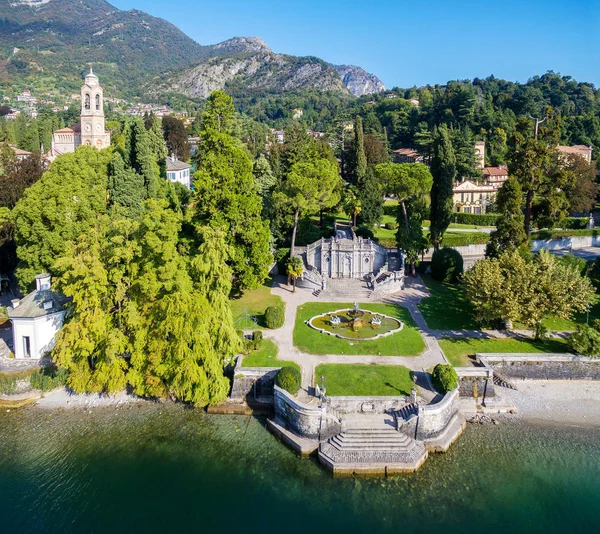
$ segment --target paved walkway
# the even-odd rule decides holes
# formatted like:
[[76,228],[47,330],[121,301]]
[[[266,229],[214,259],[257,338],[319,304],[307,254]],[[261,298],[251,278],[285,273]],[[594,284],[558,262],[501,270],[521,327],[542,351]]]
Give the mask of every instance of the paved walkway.
[[417,306],[422,298],[429,296],[428,290],[419,278],[407,280],[407,288],[396,295],[382,299],[373,298],[368,301],[397,304],[408,308],[426,344],[426,349],[421,355],[412,357],[395,356],[351,355],[316,355],[303,352],[295,347],[293,341],[293,334],[296,318],[297,308],[307,302],[319,301],[328,302],[348,302],[348,296],[327,295],[326,300],[314,297],[311,291],[299,288],[294,293],[284,277],[279,277],[274,284],[272,293],[281,297],[286,304],[285,323],[282,328],[265,334],[265,338],[273,340],[279,347],[279,359],[298,363],[302,369],[302,389],[299,395],[304,402],[311,399],[314,371],[317,366],[324,363],[347,364],[402,365],[418,373],[418,383],[425,397],[430,395],[425,391],[432,388],[425,371],[440,363],[448,363],[433,332],[429,329]]

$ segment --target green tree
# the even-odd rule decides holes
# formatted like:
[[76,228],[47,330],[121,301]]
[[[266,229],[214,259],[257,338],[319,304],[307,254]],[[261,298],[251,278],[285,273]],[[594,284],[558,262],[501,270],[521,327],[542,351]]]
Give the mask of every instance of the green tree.
[[357,185],[367,178],[367,170],[368,166],[365,151],[363,127],[362,118],[357,115],[354,124],[354,130],[355,134],[353,146],[353,158],[354,168],[353,175],[354,181]]
[[502,322],[509,324],[519,323],[535,330],[537,334],[543,331],[540,327],[543,318],[551,316],[568,319],[574,314],[587,309],[594,295],[594,290],[590,280],[571,267],[563,264],[556,258],[544,250],[532,259],[526,259],[514,249],[505,253],[496,258],[489,258],[478,262],[464,276],[466,292],[476,311],[477,319],[484,324],[492,324]]
[[436,251],[442,243],[444,233],[450,224],[453,207],[453,188],[457,173],[456,168],[456,160],[447,127],[443,125],[434,130],[431,164],[431,173],[433,177],[433,185],[431,191],[430,239]]
[[576,332],[570,334],[568,339],[570,348],[577,354],[591,357],[600,355],[600,333],[597,329],[587,325],[578,325]]
[[338,173],[337,164],[328,159],[311,159],[294,164],[285,180],[275,194],[275,199],[280,205],[289,207],[293,213],[294,221],[290,253],[293,257],[299,218],[303,215],[315,213],[322,209],[330,208],[336,205],[340,199],[340,186],[341,180]]
[[276,178],[271,169],[269,162],[265,156],[262,154],[254,161],[253,168],[253,174],[260,196],[264,199],[271,193],[277,182]]
[[190,156],[188,137],[184,124],[181,120],[171,116],[165,116],[162,120],[162,127],[166,144],[169,154],[174,154],[180,161],[187,161]]
[[358,196],[358,192],[355,186],[348,186],[344,191],[344,196],[343,205],[344,211],[349,218],[349,222],[355,227],[357,226],[357,216],[361,213],[362,209],[362,204]]
[[427,241],[424,237],[422,229],[423,221],[426,215],[427,198],[431,190],[433,179],[426,165],[421,163],[407,164],[386,163],[375,166],[375,174],[388,192],[395,194],[399,201],[397,242],[399,247],[403,250],[410,264],[411,274],[415,275],[415,264],[419,257],[427,248]]
[[144,181],[144,176],[137,174],[132,168],[126,168],[121,156],[118,152],[114,152],[109,168],[108,191],[109,206],[121,206],[129,216],[135,216],[142,211],[147,192]]
[[497,257],[506,251],[513,250],[527,243],[527,237],[524,228],[524,218],[522,210],[522,191],[519,183],[515,178],[511,177],[503,185],[498,192],[496,199],[496,203],[497,211],[500,215],[496,226],[496,230],[492,232],[486,250],[486,257]]
[[106,212],[106,200],[108,176],[108,166],[111,156],[110,150],[99,151],[91,147],[79,147],[75,153],[66,154],[55,160],[48,171],[37,182],[27,189],[13,210],[13,220],[15,227],[15,240],[20,261],[16,274],[23,289],[29,288],[36,275],[42,272],[50,272],[55,261],[64,254],[67,244],[76,241],[81,234],[87,232],[95,223],[97,218]]
[[147,198],[157,198],[162,188],[162,184],[160,180],[160,170],[156,155],[153,154],[150,136],[141,117],[136,117],[126,124],[124,135],[125,140],[124,160],[127,166],[131,167],[134,171],[144,177]]
[[252,172],[252,163],[247,152],[240,142],[232,137],[230,129],[232,123],[233,105],[229,96],[217,90],[209,99],[203,120],[201,136],[203,148],[197,172],[194,177],[195,194],[195,210],[192,219],[197,226],[209,226],[222,229],[227,234],[231,250],[229,262],[233,270],[235,290],[252,289],[258,287],[268,275],[268,268],[272,259],[270,252],[270,235],[268,223],[262,220],[261,213],[262,209],[257,187]]
[[[304,266],[301,258],[297,256],[292,256],[288,261],[286,266],[287,268],[288,280],[290,277],[293,282],[293,292],[297,291],[296,290],[296,283],[297,279],[301,277],[304,271]],[[289,285],[289,279],[288,282]]]

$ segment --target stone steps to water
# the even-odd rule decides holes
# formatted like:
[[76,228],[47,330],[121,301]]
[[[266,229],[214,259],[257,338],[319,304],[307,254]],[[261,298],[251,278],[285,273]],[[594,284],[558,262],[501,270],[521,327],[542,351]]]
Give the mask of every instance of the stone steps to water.
[[427,452],[423,444],[415,440],[403,432],[399,432],[390,426],[386,425],[386,420],[382,419],[379,425],[373,421],[355,422],[345,422],[351,426],[321,445],[319,449],[319,457],[322,463],[336,474],[351,474],[355,473],[372,474],[387,474],[416,471],[427,457]]
[[495,369],[493,379],[494,384],[508,389],[517,390],[517,388],[507,379],[503,376],[504,375],[499,374]]

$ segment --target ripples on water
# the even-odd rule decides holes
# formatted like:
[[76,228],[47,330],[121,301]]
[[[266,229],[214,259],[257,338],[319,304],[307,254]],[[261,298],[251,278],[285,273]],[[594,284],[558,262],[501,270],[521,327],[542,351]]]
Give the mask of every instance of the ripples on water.
[[470,427],[449,453],[432,456],[417,474],[383,479],[334,479],[313,460],[300,460],[264,429],[264,421],[246,417],[215,416],[173,405],[146,405],[96,410],[90,414],[82,411],[48,412],[32,409],[0,414],[0,532],[226,532],[265,533],[280,529],[282,533],[303,532],[557,532],[600,531],[599,507],[600,493],[600,430],[528,425],[521,423]]

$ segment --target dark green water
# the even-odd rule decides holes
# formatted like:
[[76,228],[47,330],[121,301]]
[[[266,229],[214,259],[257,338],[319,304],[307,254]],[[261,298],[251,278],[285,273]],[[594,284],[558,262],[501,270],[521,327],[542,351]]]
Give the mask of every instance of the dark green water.
[[213,416],[175,406],[148,406],[98,410],[90,414],[79,412],[47,413],[34,409],[0,414],[0,532],[201,532],[287,533],[412,532],[600,532],[600,429],[557,428],[513,423],[497,426],[471,426],[448,454],[432,456],[417,474],[387,479],[334,479],[313,460],[299,460],[266,431],[261,420],[243,417]]

